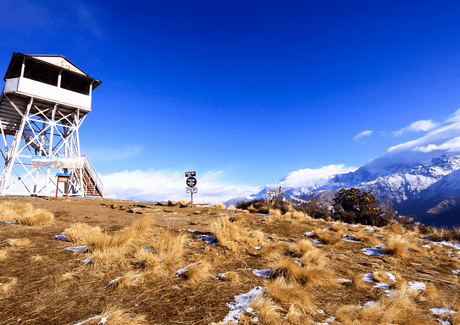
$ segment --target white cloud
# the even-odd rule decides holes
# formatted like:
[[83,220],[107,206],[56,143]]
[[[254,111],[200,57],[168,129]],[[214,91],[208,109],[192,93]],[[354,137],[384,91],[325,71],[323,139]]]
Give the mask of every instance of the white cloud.
[[370,136],[373,132],[373,130],[367,130],[365,131],[364,131],[358,134],[353,138],[355,141],[365,136]]
[[369,170],[375,170],[391,166],[395,167],[415,163],[429,163],[433,158],[438,157],[444,154],[460,154],[460,108],[446,119],[443,124],[430,131],[420,138],[393,146],[388,149],[386,153],[368,162],[366,165]]
[[[103,176],[101,177],[104,184],[104,193],[105,197],[146,201],[154,201],[177,200],[183,198],[190,199],[190,195],[185,192],[186,185],[185,183],[186,179],[182,173],[166,171],[157,171],[149,170],[145,171],[138,170],[134,171],[126,171]],[[194,202],[208,202],[213,203],[226,201],[232,198],[240,196],[245,197],[255,192],[260,191],[261,187],[242,185],[227,184],[218,180],[224,172],[218,171],[216,172],[207,172],[203,176],[197,177],[197,181],[198,194],[194,194]]]
[[302,169],[288,173],[282,180],[274,184],[268,185],[266,187],[275,187],[279,186],[290,187],[295,187],[319,185],[322,181],[325,183],[327,178],[332,175],[346,173],[357,170],[355,167],[346,167],[342,164],[336,165],[330,164],[332,165],[325,166],[315,169]]
[[439,126],[439,122],[434,122],[430,119],[431,120],[420,120],[412,123],[408,126],[397,131],[392,134],[395,136],[399,136],[409,132],[430,131],[434,129]]

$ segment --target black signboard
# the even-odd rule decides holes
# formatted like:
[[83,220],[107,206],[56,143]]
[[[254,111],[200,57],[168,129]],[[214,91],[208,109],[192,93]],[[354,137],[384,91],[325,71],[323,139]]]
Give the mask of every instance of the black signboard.
[[188,177],[186,180],[186,184],[188,187],[192,187],[196,186],[197,182],[196,178],[194,177]]

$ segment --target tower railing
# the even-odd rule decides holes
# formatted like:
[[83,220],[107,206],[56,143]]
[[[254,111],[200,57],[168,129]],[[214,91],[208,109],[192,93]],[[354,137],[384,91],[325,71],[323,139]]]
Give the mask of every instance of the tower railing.
[[82,157],[84,164],[85,167],[92,180],[93,180],[94,184],[98,190],[102,197],[103,197],[103,192],[104,190],[102,181],[96,171],[89,159],[86,155],[83,155]]

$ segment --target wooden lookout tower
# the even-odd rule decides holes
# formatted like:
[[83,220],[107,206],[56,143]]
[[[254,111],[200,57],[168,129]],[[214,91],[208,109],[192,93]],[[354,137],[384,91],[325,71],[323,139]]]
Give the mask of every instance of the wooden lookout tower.
[[87,156],[82,156],[80,151],[79,128],[91,109],[92,91],[101,84],[100,80],[92,78],[63,56],[57,55],[27,55],[14,52],[4,78],[5,84],[0,97],[0,130],[4,146],[0,146],[0,151],[5,163],[0,182],[0,195],[50,195],[56,188],[56,174],[64,172],[70,174],[68,193],[74,196],[86,196],[90,195],[103,196],[103,185]]

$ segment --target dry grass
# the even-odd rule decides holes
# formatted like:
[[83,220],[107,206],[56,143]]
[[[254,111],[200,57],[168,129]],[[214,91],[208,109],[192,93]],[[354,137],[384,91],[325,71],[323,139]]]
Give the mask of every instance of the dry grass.
[[102,324],[109,325],[126,325],[124,324],[141,325],[148,324],[145,315],[137,315],[130,313],[126,310],[120,307],[116,306],[110,306],[112,307],[105,308],[101,315],[97,315],[92,319],[88,321],[87,319],[79,323],[80,324],[84,322],[85,324],[92,325]]
[[8,250],[6,249],[1,249],[0,252],[0,261],[4,261],[7,257],[8,253]]
[[398,258],[403,259],[407,258],[408,254],[407,248],[411,247],[411,245],[403,236],[399,235],[394,235],[389,238],[386,246],[384,249],[385,252],[391,256],[397,257]]
[[273,325],[277,325],[282,323],[282,315],[280,312],[280,307],[278,306],[270,299],[261,295],[254,298],[250,305],[254,310],[258,312],[258,316],[263,324]]
[[233,205],[231,205],[226,209],[231,210],[236,210],[236,207]]
[[245,218],[242,214],[238,213],[236,213],[231,216],[230,221],[233,222],[241,221],[245,220]]
[[5,294],[11,291],[16,285],[18,281],[17,282],[17,278],[13,277],[1,277],[0,280],[1,285],[0,286],[0,293]]
[[222,203],[215,203],[215,205],[214,205],[216,209],[226,209],[226,206]]
[[311,325],[317,323],[312,320],[312,319],[310,315],[306,315],[301,309],[294,304],[293,303],[290,307],[288,312],[286,316],[287,320],[292,324],[297,325]]
[[281,217],[282,213],[280,210],[276,209],[270,209],[269,212],[269,216],[277,217]]
[[374,246],[382,244],[381,243],[381,241],[376,237],[372,235],[368,236],[360,236],[359,240],[360,240],[363,244],[368,245]]
[[30,240],[27,238],[24,238],[20,239],[12,239],[8,240],[8,242],[9,246],[16,247],[21,247],[30,245]]
[[211,277],[212,276],[211,269],[212,271],[212,266],[210,262],[206,261],[201,261],[193,264],[188,267],[186,272],[185,272],[180,275],[193,282],[196,282],[204,280]]
[[263,246],[265,243],[264,233],[259,230],[253,231],[248,231],[231,222],[228,218],[220,217],[210,226],[211,231],[216,238],[219,245],[228,249],[233,252],[237,252],[241,250],[246,251],[251,249],[256,246]]
[[6,201],[0,204],[0,220],[6,222],[15,222],[22,225],[33,226],[41,226],[45,225],[52,224],[54,220],[54,215],[50,212],[43,209],[39,209],[33,210],[33,206],[29,203],[18,203]]
[[398,224],[393,224],[391,225],[387,228],[388,230],[393,232],[397,234],[402,234],[404,233],[404,229]]
[[40,226],[52,224],[54,220],[54,214],[50,212],[43,209],[37,209],[26,213],[18,217],[17,222],[18,224],[30,226]]
[[251,204],[248,208],[247,206],[247,210],[251,213],[255,213],[259,210],[252,205],[254,204]]
[[333,272],[326,268],[318,267],[305,268],[296,263],[288,257],[279,255],[271,262],[270,266],[273,270],[272,277],[275,278],[282,277],[291,280],[297,281],[301,283],[307,283],[313,285],[318,285],[337,286],[336,279]]
[[317,307],[314,303],[310,293],[297,283],[295,282],[288,282],[283,278],[278,278],[270,283],[267,288],[267,293],[276,301],[287,304],[294,305],[299,308],[304,315],[306,313],[314,315],[317,313]]
[[315,232],[315,236],[325,242],[326,244],[331,245],[335,245],[341,242],[342,242],[342,237],[335,233],[329,231],[317,230]]
[[233,271],[229,271],[231,272],[228,272],[219,277],[219,280],[224,281],[234,282],[238,282],[240,279],[240,277],[238,273]]

